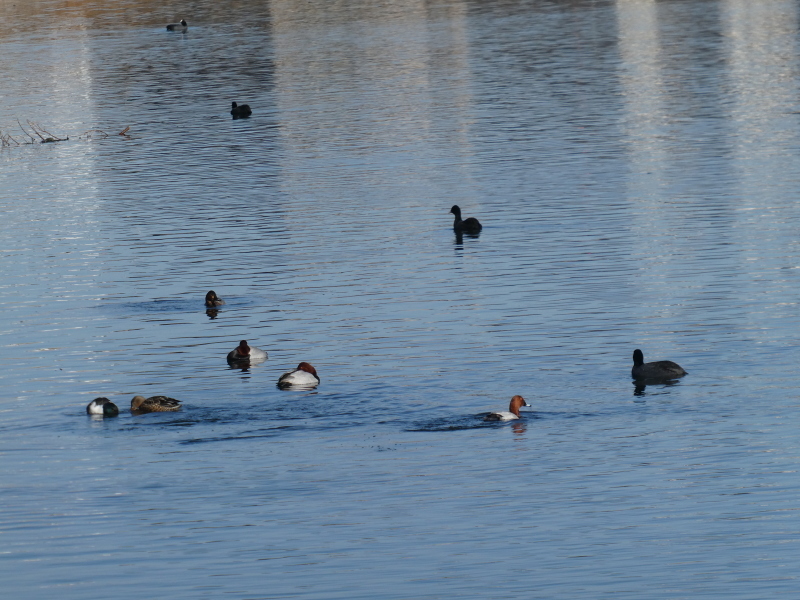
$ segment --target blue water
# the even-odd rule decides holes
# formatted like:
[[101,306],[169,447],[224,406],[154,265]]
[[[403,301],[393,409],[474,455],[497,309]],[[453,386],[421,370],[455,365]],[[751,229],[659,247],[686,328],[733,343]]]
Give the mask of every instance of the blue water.
[[[0,576],[4,597],[29,599],[270,598],[326,599],[794,598],[798,595],[800,420],[798,389],[800,176],[798,6],[785,0],[370,3],[291,2],[165,5],[139,0],[114,5],[50,1],[0,6],[0,132],[19,140],[28,120],[68,141],[0,148],[0,206],[3,215],[0,338]],[[690,373],[679,382],[636,389],[629,376],[635,347],[649,360],[676,360]],[[302,360],[315,365],[322,383],[315,391],[280,391],[276,379]],[[127,409],[135,394],[172,396],[183,401],[181,412],[133,415]],[[243,369],[228,365],[224,357],[242,339],[269,352],[269,361]],[[515,423],[484,423],[487,411],[504,410],[515,393],[532,404]],[[451,205],[484,223],[479,237],[453,235]],[[96,396],[107,396],[122,408],[118,418],[90,418],[84,408]],[[232,100],[252,106],[252,118],[233,121],[228,112]],[[227,302],[207,313],[202,298],[212,288]],[[187,33],[167,33],[165,23],[187,19]]]

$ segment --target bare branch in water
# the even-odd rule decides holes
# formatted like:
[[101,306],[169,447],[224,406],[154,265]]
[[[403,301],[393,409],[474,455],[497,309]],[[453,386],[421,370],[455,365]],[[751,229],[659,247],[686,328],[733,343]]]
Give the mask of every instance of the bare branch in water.
[[102,130],[96,129],[92,129],[94,130],[89,130],[79,135],[77,139],[87,140],[91,139],[96,136],[92,134],[98,134],[98,137],[102,139],[109,137],[108,133]]
[[36,143],[36,139],[32,135],[27,132],[20,122],[19,119],[16,119],[17,123],[24,135],[30,139],[30,141],[24,143]]
[[0,131],[0,147],[5,147],[18,146],[22,144],[14,138],[10,134]]
[[[0,130],[0,147],[7,147],[25,145],[39,143],[49,143],[66,141],[70,140],[69,136],[63,138],[51,133],[38,123],[30,120],[26,120],[27,126],[23,126],[19,119],[15,120],[26,139],[22,141],[17,140],[9,134],[5,133]],[[98,129],[93,129],[85,132],[79,135],[77,139],[88,140],[96,137],[103,139],[112,135],[105,131]],[[117,134],[130,139],[128,133],[130,125]]]
[[70,138],[60,138],[51,133],[45,129],[39,124],[35,122],[28,120],[27,122],[29,126],[34,132],[41,140],[41,143],[50,143],[55,142],[66,141]]
[[[88,140],[97,137],[101,139],[104,139],[112,135],[107,132],[103,130],[97,129],[92,129],[80,134],[79,139]],[[117,134],[118,135],[126,137],[129,137],[127,133],[130,129],[130,125]]]
[[43,143],[45,139],[41,134],[37,128],[35,123],[31,122],[30,120],[26,120],[27,124],[40,139]]
[[[17,118],[18,127],[29,140],[23,144],[44,143],[50,143],[55,142],[66,141],[70,138],[60,138],[49,132],[37,123],[28,120],[26,121],[28,126],[33,133],[30,133],[21,123]],[[37,141],[37,137],[40,139]]]

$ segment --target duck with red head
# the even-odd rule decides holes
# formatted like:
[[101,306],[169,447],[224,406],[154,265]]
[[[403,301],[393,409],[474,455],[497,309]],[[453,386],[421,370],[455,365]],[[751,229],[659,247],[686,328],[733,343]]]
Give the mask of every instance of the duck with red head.
[[285,373],[280,377],[277,385],[281,389],[312,389],[320,384],[320,379],[314,367],[310,364],[306,362],[301,362],[296,369]]
[[522,396],[516,395],[510,400],[509,411],[504,411],[492,412],[485,416],[484,421],[507,421],[520,419],[520,407],[530,407]]
[[479,234],[482,229],[482,225],[476,218],[472,217],[462,220],[461,215],[461,208],[457,205],[453,205],[451,208],[450,213],[454,214],[455,218],[453,228],[456,233]]
[[268,358],[267,352],[258,348],[249,346],[246,340],[241,340],[239,345],[235,349],[228,353],[227,358],[228,362],[236,363],[247,362],[251,363],[251,364],[264,361]]

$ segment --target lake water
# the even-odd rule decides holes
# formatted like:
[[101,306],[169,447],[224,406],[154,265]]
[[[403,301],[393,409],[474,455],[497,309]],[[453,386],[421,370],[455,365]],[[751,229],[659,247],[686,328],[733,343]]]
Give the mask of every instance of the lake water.
[[[0,206],[2,210],[0,465],[0,577],[4,597],[33,599],[554,599],[796,598],[800,592],[800,373],[797,368],[800,331],[800,100],[797,2],[780,0],[650,1],[386,1],[96,2],[43,1],[0,4],[0,131],[22,140],[16,120],[34,122],[68,141],[0,149]],[[635,347],[649,360],[674,359],[690,372],[680,383],[635,389],[629,376]],[[280,391],[276,378],[303,359],[317,367],[322,384],[313,392]],[[184,401],[181,412],[133,416],[127,409],[134,394],[171,396]],[[244,370],[229,367],[224,357],[242,339],[269,351],[269,361]],[[485,225],[479,237],[456,238],[448,211],[454,203]],[[532,405],[516,423],[483,423],[485,412],[505,408],[516,393]],[[108,396],[122,408],[119,418],[89,418],[84,407],[96,396]],[[228,304],[207,314],[202,297],[213,288]],[[251,119],[231,120],[232,100],[252,106]],[[187,33],[167,33],[164,24],[187,19]]]

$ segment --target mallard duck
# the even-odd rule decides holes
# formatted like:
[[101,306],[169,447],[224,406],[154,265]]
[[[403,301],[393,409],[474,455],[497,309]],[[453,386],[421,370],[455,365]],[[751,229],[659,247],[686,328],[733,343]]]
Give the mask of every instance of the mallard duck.
[[88,404],[86,408],[87,414],[94,415],[99,415],[111,417],[119,415],[119,409],[115,404],[105,397],[98,397]]
[[137,394],[131,401],[131,411],[143,413],[148,412],[170,412],[179,410],[181,408],[180,401],[175,399],[164,396],[154,396],[149,398],[145,398]]

